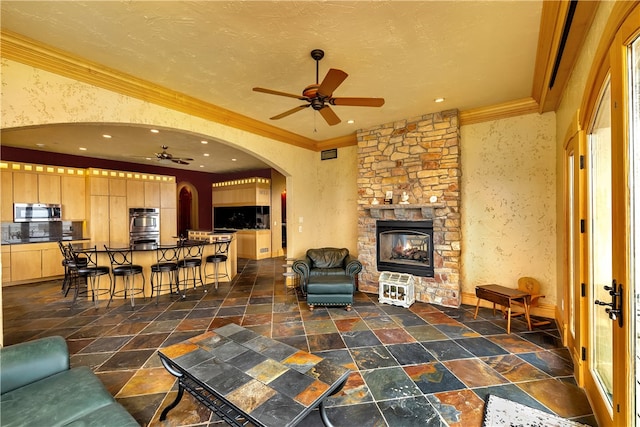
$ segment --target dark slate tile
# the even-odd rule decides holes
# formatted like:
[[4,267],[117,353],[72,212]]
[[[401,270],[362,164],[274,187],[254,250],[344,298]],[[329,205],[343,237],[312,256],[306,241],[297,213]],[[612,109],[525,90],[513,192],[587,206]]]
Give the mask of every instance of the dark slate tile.
[[387,350],[394,356],[400,365],[413,365],[435,361],[435,357],[430,353],[419,343],[408,343],[406,344],[395,344],[386,346]]
[[491,356],[506,354],[509,353],[501,347],[497,345],[485,338],[481,337],[476,338],[458,339],[453,341],[466,349],[474,355],[478,357]]
[[390,368],[376,369],[368,371],[362,373],[364,379],[375,400],[380,400],[397,399],[407,397],[418,396],[422,395],[421,391],[409,377],[403,369],[399,367],[392,367]]
[[440,341],[429,341],[421,343],[425,348],[427,350],[440,361],[444,361],[474,357],[472,354],[452,340],[444,340]]
[[364,347],[352,349],[350,351],[359,369],[365,370],[385,367],[398,366],[398,364],[384,346],[375,346],[371,347]]
[[410,398],[389,400],[377,403],[389,427],[422,427],[426,426],[435,427],[446,427],[447,425],[437,412],[424,396],[419,396]]
[[403,367],[405,371],[424,394],[429,394],[448,391],[465,389],[466,387],[453,373],[440,363],[436,362],[419,365]]
[[367,330],[365,331],[357,331],[345,332],[341,333],[343,339],[348,348],[364,347],[367,346],[381,345],[380,341],[372,331]]

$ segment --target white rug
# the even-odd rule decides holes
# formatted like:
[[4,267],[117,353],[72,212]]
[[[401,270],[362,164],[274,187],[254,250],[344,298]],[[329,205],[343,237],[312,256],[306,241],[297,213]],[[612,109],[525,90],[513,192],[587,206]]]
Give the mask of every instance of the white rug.
[[482,427],[585,427],[589,427],[587,425],[564,419],[554,415],[493,395],[488,395],[485,405],[483,422]]

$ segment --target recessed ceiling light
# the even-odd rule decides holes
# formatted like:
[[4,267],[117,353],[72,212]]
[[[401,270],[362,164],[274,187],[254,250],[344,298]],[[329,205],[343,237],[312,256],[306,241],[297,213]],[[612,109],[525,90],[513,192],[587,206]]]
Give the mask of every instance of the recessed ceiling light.
[[159,133],[159,130],[155,129],[151,129],[150,132],[155,133]]
[[352,119],[347,121],[348,124],[352,124],[356,122]]
[[82,151],[87,151],[87,148],[83,147],[79,147],[79,150]]
[[204,144],[208,144],[208,141],[204,140],[202,140],[201,143]]
[[108,139],[112,138],[112,136],[108,134],[103,134],[102,137]]
[[45,147],[45,144],[43,143],[37,143],[36,146],[39,147]]
[[444,98],[437,98],[433,100],[435,101],[433,102],[440,103],[442,102],[446,99]]
[[205,157],[209,157],[211,155],[209,153],[205,153],[203,154]]
[[238,160],[236,158],[232,158],[232,159],[230,160],[234,162]]
[[203,168],[204,168],[204,165],[201,165],[198,167]]

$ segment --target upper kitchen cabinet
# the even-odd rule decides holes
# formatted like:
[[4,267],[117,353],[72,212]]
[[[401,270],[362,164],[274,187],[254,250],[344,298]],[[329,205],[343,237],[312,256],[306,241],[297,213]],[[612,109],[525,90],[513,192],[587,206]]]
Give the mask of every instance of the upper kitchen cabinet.
[[13,183],[12,174],[10,171],[2,170],[0,172],[1,190],[0,199],[0,213],[2,222],[13,222]]
[[144,207],[155,208],[160,208],[160,182],[156,181],[144,181]]
[[52,174],[38,174],[38,203],[44,203],[61,204],[61,176]]
[[139,180],[127,180],[127,205],[130,207],[145,207],[144,182]]
[[[85,219],[86,201],[86,191],[85,176],[81,175],[69,176],[65,175],[61,177],[61,191],[62,213],[62,220],[78,221],[82,221]],[[77,172],[82,173],[82,171]]]
[[160,185],[160,208],[177,208],[177,188],[175,182],[161,182]]
[[38,176],[36,173],[20,172],[13,172],[13,187],[14,203],[39,203],[38,192]]
[[241,179],[217,183],[212,184],[212,204],[217,207],[226,206],[270,206],[271,202],[271,184],[270,179],[255,177],[251,178]]

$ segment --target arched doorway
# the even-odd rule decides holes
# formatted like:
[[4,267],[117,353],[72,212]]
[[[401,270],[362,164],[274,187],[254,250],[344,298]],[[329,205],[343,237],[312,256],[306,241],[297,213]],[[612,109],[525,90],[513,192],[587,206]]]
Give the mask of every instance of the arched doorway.
[[177,230],[179,236],[187,237],[187,230],[198,228],[198,196],[197,191],[194,186],[189,183],[180,183],[177,188],[178,206],[178,225]]

